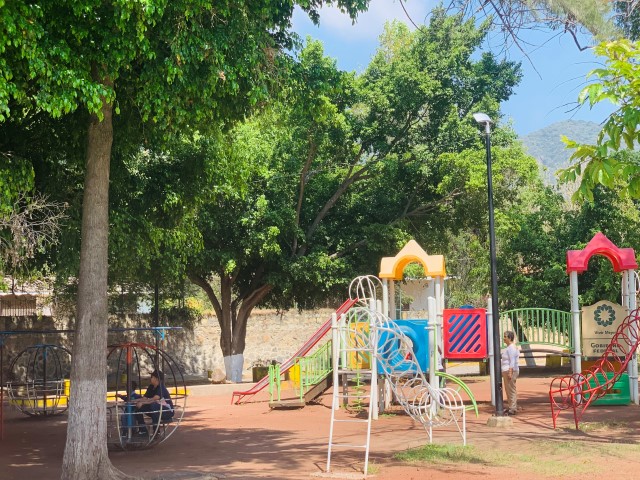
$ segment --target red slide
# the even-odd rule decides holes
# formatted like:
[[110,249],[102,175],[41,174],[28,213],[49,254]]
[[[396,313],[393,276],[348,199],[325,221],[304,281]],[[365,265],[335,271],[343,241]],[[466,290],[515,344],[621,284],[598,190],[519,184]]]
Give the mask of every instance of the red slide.
[[571,408],[573,412],[576,429],[584,412],[592,402],[608,393],[626,369],[629,362],[633,357],[640,342],[639,336],[640,326],[640,310],[636,309],[627,317],[617,329],[603,355],[591,368],[580,373],[552,379],[549,392],[553,425],[556,429],[556,421],[561,411]]
[[[282,375],[293,366],[297,357],[304,356],[327,334],[331,328],[331,317],[314,334],[294,355],[280,366],[280,371]],[[244,391],[234,391],[230,402],[239,404],[245,396],[250,396],[255,394],[264,389],[269,383],[268,376],[263,378],[253,386],[250,390]],[[357,301],[357,299],[348,299],[334,312],[339,316],[347,312]]]

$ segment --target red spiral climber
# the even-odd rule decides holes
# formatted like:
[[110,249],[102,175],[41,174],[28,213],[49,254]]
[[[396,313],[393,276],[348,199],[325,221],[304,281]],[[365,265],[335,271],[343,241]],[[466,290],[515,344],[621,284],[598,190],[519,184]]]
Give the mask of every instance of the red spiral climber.
[[[614,385],[625,371],[639,344],[640,314],[640,309],[636,309],[627,316],[616,331],[604,353],[596,363],[589,369],[577,374],[554,378],[550,385],[549,395],[553,424],[556,429],[556,421],[561,411],[572,407],[576,429],[584,412],[592,402],[602,397],[611,390]],[[610,379],[607,374],[613,374]],[[600,379],[597,374],[601,374]]]

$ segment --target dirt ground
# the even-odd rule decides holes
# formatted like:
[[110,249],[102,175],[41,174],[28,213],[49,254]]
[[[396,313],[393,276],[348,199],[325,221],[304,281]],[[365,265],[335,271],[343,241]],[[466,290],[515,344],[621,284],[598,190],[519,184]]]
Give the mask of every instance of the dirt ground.
[[[517,383],[522,411],[513,419],[513,427],[506,429],[486,426],[491,413],[489,377],[471,377],[466,379],[480,405],[480,416],[467,415],[467,438],[473,458],[464,463],[439,462],[419,465],[404,464],[393,458],[394,453],[425,444],[429,441],[422,427],[400,412],[383,416],[372,424],[369,477],[384,480],[443,479],[513,478],[528,480],[547,478],[579,479],[596,476],[627,478],[640,478],[640,408],[636,406],[592,407],[582,418],[588,428],[578,432],[573,427],[573,416],[567,412],[560,416],[558,430],[552,428],[548,398],[549,377],[524,373]],[[230,393],[236,385],[192,386],[185,417],[176,433],[164,443],[150,450],[111,453],[111,461],[125,473],[151,479],[185,478],[208,474],[208,478],[233,479],[304,479],[325,477],[331,396],[327,393],[318,404],[297,410],[269,410],[264,392],[250,404],[230,405]],[[5,405],[4,437],[0,444],[0,479],[59,479],[66,430],[66,417],[28,418]],[[361,478],[364,450],[337,449],[332,457],[332,478]],[[348,443],[365,443],[365,423],[342,423],[339,437]],[[434,444],[462,445],[461,438],[454,426],[434,430]]]

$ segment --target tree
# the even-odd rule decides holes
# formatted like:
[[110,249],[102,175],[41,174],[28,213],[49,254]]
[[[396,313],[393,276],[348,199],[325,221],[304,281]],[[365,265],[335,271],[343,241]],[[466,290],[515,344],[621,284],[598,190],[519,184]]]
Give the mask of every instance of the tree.
[[592,70],[589,75],[596,80],[582,90],[579,96],[579,103],[587,103],[591,106],[603,101],[610,101],[618,107],[605,121],[599,134],[595,145],[583,144],[564,138],[567,148],[575,150],[571,157],[573,164],[559,173],[560,182],[573,182],[580,178],[580,186],[574,196],[575,199],[585,199],[593,201],[593,192],[596,185],[601,185],[616,190],[622,195],[636,199],[640,198],[640,159],[634,149],[640,138],[640,81],[640,44],[623,39],[618,41],[602,43],[595,48],[596,53],[606,58],[604,68]]
[[638,36],[640,35],[640,11],[638,8],[638,3],[633,0],[619,0],[615,2],[616,19],[616,23],[622,30],[624,34],[623,36],[631,40],[638,40]]
[[167,290],[179,287],[185,275],[184,266],[188,253],[200,250],[202,241],[195,225],[195,217],[198,204],[210,198],[214,198],[220,188],[231,188],[238,185],[235,178],[242,165],[222,164],[219,160],[218,136],[213,132],[206,138],[196,134],[193,139],[185,136],[174,141],[159,152],[144,147],[131,154],[117,155],[115,159],[119,166],[111,189],[110,284],[149,287],[160,284]]
[[[11,153],[0,153],[0,269],[1,277],[7,275],[11,276],[13,289],[17,280],[23,280],[39,272],[33,271],[32,259],[44,249],[56,243],[61,221],[64,217],[64,205],[58,202],[51,201],[43,195],[34,192],[34,171],[30,162],[22,156]],[[0,278],[0,288],[5,288],[4,278]]]
[[[602,232],[616,245],[638,249],[638,219],[639,213],[634,201],[617,197],[615,193],[598,185],[594,191],[594,202],[585,202],[578,206],[567,204],[560,195],[549,190],[533,191],[534,197],[529,194],[528,209],[520,212],[514,219],[514,228],[511,234],[503,237],[506,241],[502,246],[502,261],[500,265],[501,292],[508,308],[528,306],[554,308],[562,310],[569,310],[569,283],[566,271],[566,251],[571,250],[582,250],[597,232]],[[599,300],[620,301],[620,279],[614,274],[611,262],[601,257],[593,257],[590,262],[588,270],[580,275],[579,294],[583,304],[592,304]]]
[[[534,276],[532,269],[528,268],[527,248],[534,249],[535,238],[528,238],[532,231],[528,224],[538,226],[536,219],[539,211],[546,219],[553,218],[554,205],[562,204],[562,197],[552,194],[543,186],[538,164],[534,158],[525,154],[521,145],[511,131],[498,128],[492,134],[493,145],[492,158],[499,286],[501,308],[508,308],[513,305],[522,305],[522,298],[535,299],[536,288],[542,290],[540,278]],[[449,222],[446,255],[448,272],[455,278],[448,289],[450,306],[473,304],[477,306],[484,306],[488,292],[490,269],[488,254],[487,172],[485,152],[479,149],[470,149],[457,153],[443,155],[440,161],[449,168],[441,188],[463,192],[445,215]],[[523,280],[536,286],[529,291],[521,292]],[[522,236],[523,245],[515,242]]]
[[597,0],[493,0],[489,1],[467,0],[449,0],[448,4],[451,11],[460,12],[469,16],[479,16],[483,13],[505,36],[505,43],[512,41],[523,51],[527,44],[526,40],[521,38],[521,30],[537,28],[541,25],[545,25],[554,30],[561,30],[572,35],[578,47],[582,50],[586,48],[579,43],[578,34],[581,29],[586,29],[594,38],[609,39],[619,36],[619,30],[616,26],[624,23],[634,15],[634,8],[626,8],[636,3],[630,0],[623,0],[614,5],[618,14],[614,23],[612,12],[614,8],[611,2],[604,2]]
[[[637,249],[639,235],[637,202],[627,198],[618,198],[613,192],[598,185],[594,191],[594,201],[575,205],[566,201],[561,194],[542,183],[537,163],[532,157],[525,155],[517,141],[498,129],[494,133],[493,163],[500,309],[527,307],[541,307],[565,310],[569,309],[569,288],[566,270],[566,254],[567,250],[582,249],[595,233],[602,232],[616,244]],[[464,192],[446,214],[449,222],[446,256],[448,273],[454,277],[447,290],[451,307],[469,303],[481,306],[486,302],[487,286],[489,282],[489,266],[487,259],[486,169],[484,151],[466,150],[460,153],[443,155],[442,160],[452,171],[443,184],[448,190],[457,189]],[[609,261],[595,257],[590,263],[588,271],[581,275],[579,294],[583,303],[588,304],[603,299],[619,302],[620,285]]]
[[[482,145],[469,115],[479,107],[497,115],[499,102],[507,98],[519,78],[519,66],[484,55],[476,60],[471,57],[487,30],[459,17],[447,17],[441,9],[433,14],[429,27],[413,32],[399,22],[388,25],[381,39],[381,46],[366,71],[360,76],[338,71],[333,61],[324,57],[320,44],[311,41],[300,53],[300,62],[281,102],[230,132],[227,155],[254,159],[246,195],[226,195],[202,207],[197,217],[205,249],[190,260],[189,277],[209,295],[222,329],[221,348],[227,362],[228,378],[239,379],[247,321],[251,310],[260,303],[281,308],[309,308],[343,288],[356,273],[377,272],[380,257],[394,251],[412,235],[435,244],[447,220],[436,213],[457,195],[438,188],[447,166],[435,160],[442,153]],[[219,292],[211,286],[213,278],[220,278]]]
[[[11,116],[23,117],[35,108],[57,118],[80,109],[85,112],[86,145],[76,330],[74,344],[68,432],[63,463],[63,477],[69,479],[116,478],[122,475],[111,466],[106,449],[106,413],[104,400],[106,391],[106,359],[95,352],[106,352],[107,326],[107,284],[108,200],[110,164],[114,134],[114,116],[123,113],[121,119],[130,122],[123,132],[136,132],[162,139],[181,129],[205,128],[207,124],[220,125],[240,116],[264,97],[276,66],[279,48],[291,46],[289,31],[293,3],[180,1],[151,0],[147,2],[96,2],[85,0],[68,0],[61,2],[9,2],[0,8],[0,122]],[[366,7],[367,1],[338,0],[337,4],[352,15]],[[303,2],[302,8],[316,18],[321,1]]]
[[[12,290],[15,286],[15,280],[29,277],[29,268],[28,264],[36,255],[57,242],[61,222],[64,218],[64,205],[50,202],[44,196],[22,193],[16,200],[11,211],[0,214],[0,273],[11,275],[12,279]],[[0,280],[1,287],[4,280]],[[34,271],[30,273],[38,273]]]
[[[11,270],[25,259],[24,250],[20,247],[21,239],[21,226],[28,224],[27,219],[20,213],[23,211],[25,194],[33,190],[34,172],[28,161],[10,154],[0,154],[0,272],[4,273]],[[0,286],[4,285],[4,281],[0,279]]]
[[[628,198],[621,198],[613,191],[598,185],[593,189],[593,201],[583,202],[567,223],[565,244],[572,249],[583,249],[589,240],[598,232],[602,232],[615,244],[620,247],[631,247],[637,252],[640,248],[640,229],[639,225],[640,215],[637,202]],[[621,286],[620,276],[615,274],[611,263],[608,259],[598,256],[592,258],[589,263],[589,270],[580,276],[580,291],[581,301],[586,305],[603,299],[620,303]]]

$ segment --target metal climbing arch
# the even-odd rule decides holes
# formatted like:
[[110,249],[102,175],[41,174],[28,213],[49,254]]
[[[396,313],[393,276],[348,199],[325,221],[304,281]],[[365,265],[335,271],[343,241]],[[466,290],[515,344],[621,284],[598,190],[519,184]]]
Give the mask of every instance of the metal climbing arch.
[[[331,459],[333,450],[338,447],[360,448],[365,450],[364,473],[367,474],[373,406],[376,401],[375,377],[379,374],[385,375],[396,399],[408,414],[425,428],[431,442],[433,427],[455,424],[460,433],[464,444],[466,444],[466,408],[459,392],[455,389],[430,385],[419,365],[413,350],[411,341],[393,321],[376,309],[376,291],[380,281],[374,277],[360,277],[352,282],[351,289],[356,292],[352,297],[358,296],[361,306],[353,307],[339,318],[334,315],[332,326],[333,338],[333,361],[334,383],[330,432],[327,462],[327,472],[331,472]],[[368,391],[364,389],[349,395],[349,399],[369,403],[367,419],[347,418],[338,413],[344,397],[337,387],[340,375],[353,373],[355,364],[359,374],[372,378],[372,386]],[[344,422],[358,422],[363,424],[363,435],[366,439],[361,443],[342,443],[335,441],[338,426]]]

